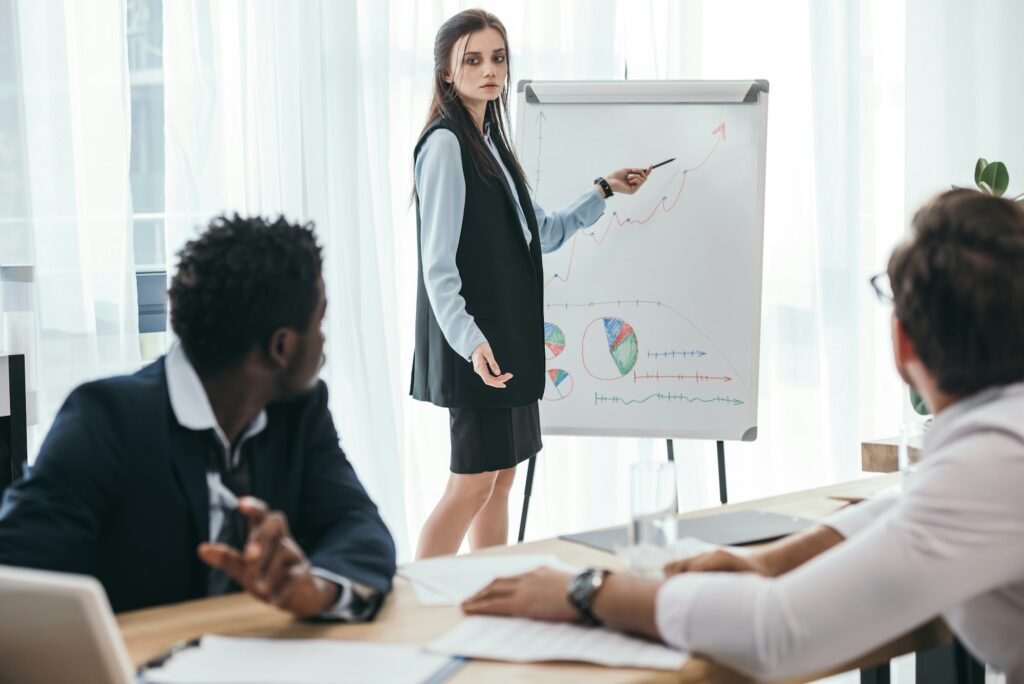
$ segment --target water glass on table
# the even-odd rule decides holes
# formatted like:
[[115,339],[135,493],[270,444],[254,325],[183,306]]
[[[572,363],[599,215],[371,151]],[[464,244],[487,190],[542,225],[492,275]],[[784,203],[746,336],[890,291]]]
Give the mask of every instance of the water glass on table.
[[897,450],[898,471],[902,474],[902,486],[904,487],[917,469],[923,456],[923,449],[924,433],[929,425],[929,421],[912,417],[901,425],[899,442]]
[[626,557],[634,574],[651,577],[660,577],[664,563],[671,559],[669,549],[676,543],[677,531],[676,523],[677,503],[675,469],[673,462],[640,461],[631,467],[631,522],[629,530],[629,549]]

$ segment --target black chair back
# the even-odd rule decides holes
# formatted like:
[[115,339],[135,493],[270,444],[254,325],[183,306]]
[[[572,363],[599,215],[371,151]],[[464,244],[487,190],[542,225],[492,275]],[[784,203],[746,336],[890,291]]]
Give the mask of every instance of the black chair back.
[[0,494],[8,486],[25,475],[27,465],[27,425],[25,355],[0,356]]

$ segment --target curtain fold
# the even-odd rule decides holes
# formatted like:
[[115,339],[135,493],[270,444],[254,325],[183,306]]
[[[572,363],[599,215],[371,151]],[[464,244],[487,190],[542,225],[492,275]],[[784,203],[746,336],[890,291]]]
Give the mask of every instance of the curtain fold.
[[4,26],[0,81],[3,86],[0,121],[0,157],[3,163],[0,244],[0,346],[5,352],[27,354],[30,419],[39,423],[29,436],[33,455],[59,406],[72,388],[86,380],[136,369],[139,361],[137,307],[132,240],[132,207],[129,178],[131,132],[125,3],[118,1],[100,3],[3,1],[0,5]]
[[1024,19],[1024,4],[1007,0],[975,3],[964,0],[906,0],[906,62],[907,103],[906,112],[906,191],[908,220],[913,210],[929,197],[954,185],[974,187],[973,172],[977,157],[1006,162],[1010,175],[1008,198],[1024,193],[1024,138],[1017,132],[1024,117],[1024,94],[1014,83],[1013,72],[1024,59],[1024,46],[1016,30]]

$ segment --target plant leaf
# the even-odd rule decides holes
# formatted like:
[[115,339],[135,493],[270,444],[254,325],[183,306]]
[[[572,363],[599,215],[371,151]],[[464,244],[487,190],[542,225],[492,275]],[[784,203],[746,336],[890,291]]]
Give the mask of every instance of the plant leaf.
[[981,179],[981,175],[985,168],[989,164],[987,160],[979,157],[976,163],[974,178],[976,185]]
[[986,183],[991,187],[992,193],[997,196],[1002,196],[1005,192],[1009,183],[1009,176],[1005,165],[1001,162],[993,162],[986,166],[981,175],[981,181]]
[[978,186],[981,191],[986,194],[993,194],[991,187],[986,181],[982,180],[978,182]]

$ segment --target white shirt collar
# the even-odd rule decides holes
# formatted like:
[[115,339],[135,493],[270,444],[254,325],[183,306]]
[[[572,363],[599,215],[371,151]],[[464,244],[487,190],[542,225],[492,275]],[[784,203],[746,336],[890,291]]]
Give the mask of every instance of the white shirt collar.
[[[184,427],[191,430],[214,430],[225,449],[230,449],[230,444],[216,418],[211,405],[198,375],[180,344],[176,340],[165,357],[165,369],[171,406],[177,422]],[[267,415],[265,409],[261,411],[245,430],[239,444],[262,431],[267,426]]]

